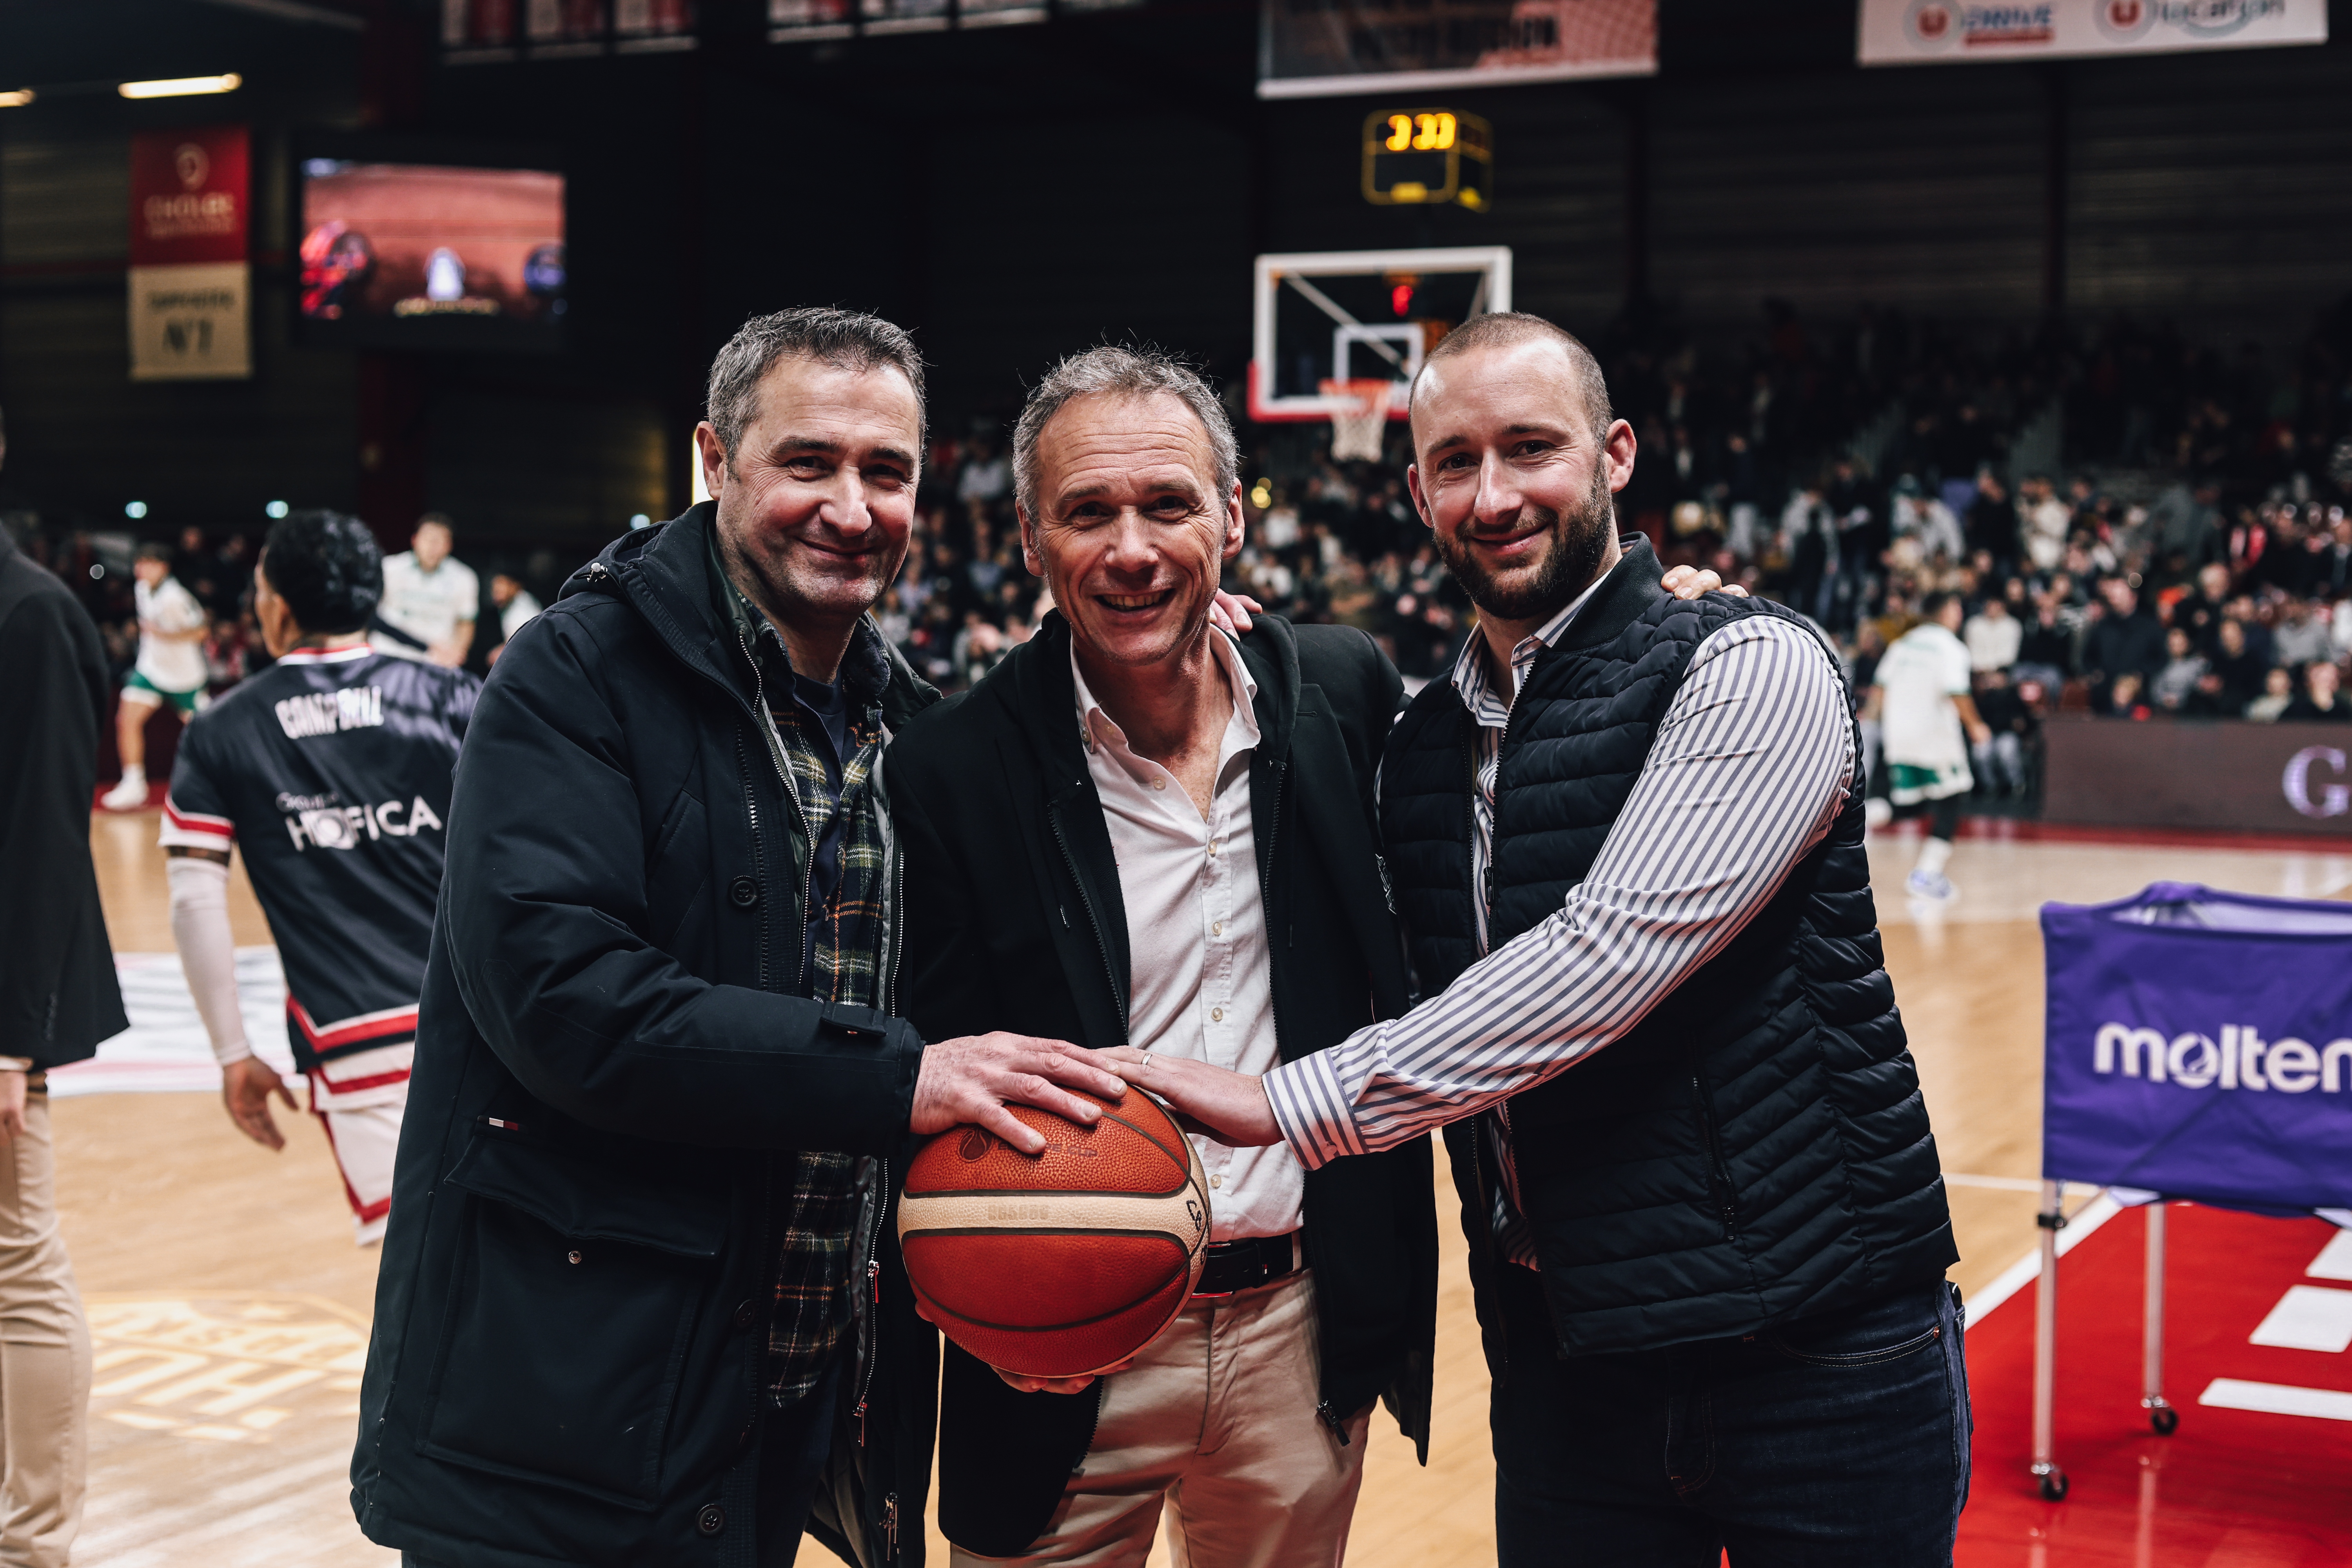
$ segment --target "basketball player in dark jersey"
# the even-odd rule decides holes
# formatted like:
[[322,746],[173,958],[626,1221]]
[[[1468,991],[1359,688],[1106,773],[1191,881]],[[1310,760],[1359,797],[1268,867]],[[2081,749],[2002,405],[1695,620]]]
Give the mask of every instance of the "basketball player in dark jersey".
[[243,682],[192,721],[178,752],[160,837],[169,855],[173,931],[189,984],[224,1074],[224,1101],[239,1130],[273,1151],[284,1143],[268,1106],[271,1094],[296,1107],[287,1084],[250,1050],[238,1002],[226,897],[230,846],[241,843],[249,877],[276,939],[286,976],[289,1043],[340,1165],[361,1244],[380,1239],[389,1207],[394,1158],[407,1088],[417,1009],[443,864],[453,767],[479,688],[466,673],[376,653],[364,632],[382,589],[381,553],[364,524],[352,517],[310,510],[273,526],[255,574],[255,610],[275,665]]

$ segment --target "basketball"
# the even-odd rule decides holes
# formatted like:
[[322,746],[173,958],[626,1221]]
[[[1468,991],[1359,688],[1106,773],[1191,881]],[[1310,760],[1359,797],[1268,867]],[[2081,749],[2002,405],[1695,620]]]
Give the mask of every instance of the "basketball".
[[1211,1227],[1207,1189],[1190,1142],[1160,1105],[1132,1088],[1088,1128],[1032,1107],[1009,1106],[1012,1114],[1049,1140],[1041,1154],[1028,1156],[977,1126],[956,1127],[931,1138],[911,1162],[900,1203],[898,1230],[909,1279],[931,1318],[952,1341],[993,1367],[1039,1378],[1085,1375],[1121,1363],[1155,1339],[1183,1306],[1201,1273]]

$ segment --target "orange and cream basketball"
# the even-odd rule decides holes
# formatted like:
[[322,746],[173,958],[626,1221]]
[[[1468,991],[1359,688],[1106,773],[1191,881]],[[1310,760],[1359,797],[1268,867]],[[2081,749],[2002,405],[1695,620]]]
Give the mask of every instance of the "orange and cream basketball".
[[1040,1378],[1083,1375],[1118,1364],[1156,1338],[1188,1300],[1204,1262],[1211,1223],[1206,1184],[1190,1142],[1161,1106],[1132,1088],[1088,1127],[1030,1107],[1008,1106],[1012,1114],[1046,1137],[1046,1148],[1033,1157],[977,1127],[954,1128],[931,1139],[912,1160],[900,1201],[898,1230],[908,1276],[932,1321],[956,1343],[995,1368]]

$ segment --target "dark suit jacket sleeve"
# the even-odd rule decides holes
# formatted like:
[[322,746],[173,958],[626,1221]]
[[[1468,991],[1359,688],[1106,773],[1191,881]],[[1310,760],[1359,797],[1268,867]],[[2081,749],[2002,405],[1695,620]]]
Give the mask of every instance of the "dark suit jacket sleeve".
[[903,894],[898,911],[906,958],[898,993],[901,1012],[924,1039],[938,1040],[983,1033],[1003,1026],[1003,1013],[988,973],[985,945],[979,926],[982,904],[965,863],[950,850],[926,801],[933,795],[926,771],[887,761],[884,775],[904,871]]
[[457,772],[440,916],[467,1011],[492,1049],[530,1092],[588,1125],[663,1142],[724,1146],[783,1147],[863,1153],[888,1152],[908,1125],[921,1042],[908,1025],[866,1011],[705,981],[639,935],[647,908],[646,830],[620,721],[580,657],[588,635],[575,624],[512,641],[473,714]]
[[24,594],[0,629],[0,744],[16,753],[0,785],[0,865],[7,868],[0,909],[0,1055],[29,1057],[43,1068],[87,1056],[97,1039],[124,1027],[88,846],[100,712],[105,700],[106,670],[96,628],[67,593],[36,591]]

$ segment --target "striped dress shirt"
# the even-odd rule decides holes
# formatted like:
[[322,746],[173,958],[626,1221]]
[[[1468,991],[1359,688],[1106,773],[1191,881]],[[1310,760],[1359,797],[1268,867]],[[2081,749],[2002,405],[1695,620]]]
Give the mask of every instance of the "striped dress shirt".
[[[1347,1155],[1386,1149],[1439,1126],[1494,1109],[1618,1038],[1737,935],[1832,826],[1851,784],[1854,758],[1851,714],[1839,672],[1820,637],[1788,620],[1757,615],[1727,624],[1702,641],[1659,727],[1640,776],[1586,878],[1570,891],[1561,909],[1470,966],[1441,995],[1266,1075],[1265,1088],[1284,1139],[1309,1170]],[[1457,690],[1480,726],[1472,871],[1481,890],[1491,853],[1495,784],[1505,708],[1494,700],[1475,636],[1453,673]],[[1534,1248],[1518,1216],[1506,1112],[1490,1121],[1506,1182],[1494,1221],[1505,1255],[1532,1265]],[[1580,599],[1513,652],[1513,698],[1538,652],[1567,631]],[[1485,900],[1479,897],[1479,942],[1486,948]]]

